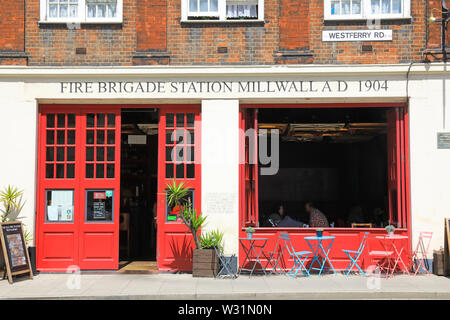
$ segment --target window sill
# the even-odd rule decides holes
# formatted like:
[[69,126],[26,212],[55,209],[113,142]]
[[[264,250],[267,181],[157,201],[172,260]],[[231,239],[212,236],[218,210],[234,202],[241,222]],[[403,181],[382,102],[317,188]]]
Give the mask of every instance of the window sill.
[[210,24],[262,24],[266,21],[259,19],[242,19],[222,20],[212,20],[214,19],[209,20],[205,19],[205,20],[201,19],[199,20],[181,20],[180,22],[183,24],[197,24],[201,23]]
[[38,21],[39,26],[40,25],[60,25],[67,24],[74,25],[78,24],[83,25],[110,25],[112,24],[119,25],[123,24],[123,21],[120,21],[114,20],[112,21],[85,21],[81,22],[77,21]]
[[413,18],[410,16],[404,16],[398,17],[400,16],[393,17],[389,17],[383,16],[385,17],[370,17],[366,18],[358,17],[353,18],[351,17],[328,17],[324,18],[325,23],[326,22],[331,21],[329,22],[349,21],[361,21],[378,20],[382,21],[389,20],[410,20]]

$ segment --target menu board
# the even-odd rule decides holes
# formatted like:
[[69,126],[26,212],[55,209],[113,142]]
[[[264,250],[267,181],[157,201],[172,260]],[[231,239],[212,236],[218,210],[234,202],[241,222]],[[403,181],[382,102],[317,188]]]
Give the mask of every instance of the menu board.
[[86,221],[91,222],[113,222],[113,203],[114,197],[113,190],[88,190],[86,194]]
[[27,247],[25,242],[23,230],[21,222],[8,222],[0,224],[0,228],[1,248],[9,282],[12,283],[12,276],[15,275],[30,272],[30,278],[32,278],[32,272]]

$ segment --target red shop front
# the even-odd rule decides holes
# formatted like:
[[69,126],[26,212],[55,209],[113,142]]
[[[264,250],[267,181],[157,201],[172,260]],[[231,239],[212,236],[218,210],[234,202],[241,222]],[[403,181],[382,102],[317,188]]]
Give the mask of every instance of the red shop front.
[[[200,211],[200,105],[97,105],[39,105],[39,118],[38,184],[36,225],[37,269],[41,271],[65,271],[69,268],[90,269],[119,269],[119,259],[142,259],[156,261],[159,270],[189,270],[191,266],[191,239],[185,227],[173,217],[171,210],[166,206],[165,185],[175,178],[188,184],[191,189],[194,207]],[[131,221],[128,231],[132,236],[124,235],[126,245],[131,245],[124,258],[119,255],[122,239],[121,226],[126,220]]]
[[[369,240],[359,261],[364,269],[379,262],[369,256],[369,251],[379,251],[383,249],[382,242],[375,236],[386,235],[385,225],[391,224],[396,227],[395,234],[410,236],[409,166],[408,135],[408,108],[403,103],[363,104],[312,104],[306,105],[282,104],[242,105],[240,115],[240,127],[246,134],[241,135],[240,168],[240,238],[246,238],[245,228],[253,225],[256,238],[269,238],[264,251],[270,252],[274,250],[279,233],[288,232],[296,251],[312,251],[304,238],[315,235],[315,228],[309,226],[308,214],[304,212],[305,202],[313,202],[334,226],[324,229],[324,235],[336,236],[329,257],[336,270],[344,270],[350,261],[342,249],[357,250],[365,232],[369,232]],[[261,174],[261,168],[268,166],[267,162],[261,161],[259,149],[266,142],[268,154],[279,152],[278,172],[265,176]],[[278,226],[267,218],[277,216],[281,204],[285,212],[283,218],[287,216],[298,222],[300,226]],[[270,134],[271,130],[278,130],[279,151],[273,150],[270,138],[261,142],[263,136]],[[294,263],[286,250],[280,265],[290,267]],[[405,258],[411,247],[410,238],[405,243]],[[240,263],[246,257],[241,247],[239,253]]]

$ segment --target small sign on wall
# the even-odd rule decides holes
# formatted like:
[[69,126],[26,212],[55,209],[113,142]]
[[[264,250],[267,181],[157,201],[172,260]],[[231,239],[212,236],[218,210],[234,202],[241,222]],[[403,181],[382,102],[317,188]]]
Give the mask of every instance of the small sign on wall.
[[333,42],[366,41],[392,41],[392,30],[327,30],[322,32],[322,41],[327,42]]
[[147,136],[145,135],[128,135],[128,144],[133,145],[131,144],[143,145],[147,144]]
[[437,135],[437,148],[440,149],[450,149],[450,132],[438,132]]

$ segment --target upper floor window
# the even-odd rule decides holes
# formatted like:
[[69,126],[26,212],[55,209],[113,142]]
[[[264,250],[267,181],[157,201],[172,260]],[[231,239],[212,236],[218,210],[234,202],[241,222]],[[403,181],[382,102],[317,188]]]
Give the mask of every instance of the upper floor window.
[[234,20],[264,20],[264,0],[182,0],[182,21],[201,20],[225,21]]
[[122,22],[122,0],[40,0],[40,8],[41,22],[84,23],[113,23]]
[[324,16],[325,20],[341,20],[364,19],[389,19],[410,18],[410,0],[324,0]]

